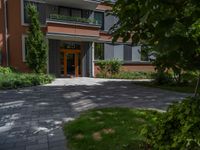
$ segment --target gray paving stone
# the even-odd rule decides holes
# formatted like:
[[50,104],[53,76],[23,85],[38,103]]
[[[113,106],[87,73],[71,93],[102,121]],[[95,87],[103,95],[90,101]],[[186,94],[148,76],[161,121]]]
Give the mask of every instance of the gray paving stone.
[[73,120],[76,117],[83,111],[93,108],[112,107],[133,107],[162,109],[166,109],[167,106],[174,101],[182,99],[189,94],[179,93],[144,87],[135,85],[131,80],[113,80],[103,79],[81,78],[76,78],[74,79],[56,79],[52,84],[41,86],[4,91],[0,91],[0,150],[50,150],[67,150],[65,137],[62,130],[63,123]]
[[42,144],[32,145],[28,145],[26,146],[26,150],[48,150],[48,144],[46,143],[47,144]]

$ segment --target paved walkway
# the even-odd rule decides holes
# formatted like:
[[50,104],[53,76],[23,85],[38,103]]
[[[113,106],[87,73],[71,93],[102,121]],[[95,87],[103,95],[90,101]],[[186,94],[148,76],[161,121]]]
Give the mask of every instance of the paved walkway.
[[75,79],[58,79],[53,83],[49,85],[14,90],[0,91],[0,150],[66,150],[66,142],[62,130],[62,124],[71,120],[80,114],[80,112],[93,108],[100,107],[114,107],[118,106],[123,107],[135,107],[150,108],[165,109],[172,101],[184,98],[186,94],[171,92],[162,90],[143,87],[136,85],[131,81],[119,80],[92,79],[88,78],[77,78]]

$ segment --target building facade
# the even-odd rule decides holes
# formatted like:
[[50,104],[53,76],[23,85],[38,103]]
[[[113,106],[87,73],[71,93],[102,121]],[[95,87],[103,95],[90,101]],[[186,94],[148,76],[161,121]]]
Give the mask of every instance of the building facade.
[[133,46],[129,43],[123,43],[119,40],[114,45],[112,42],[112,38],[108,33],[109,29],[118,21],[116,17],[107,14],[110,9],[111,11],[111,5],[109,5],[100,0],[0,0],[0,54],[1,52],[0,59],[1,65],[7,66],[11,66],[22,72],[30,71],[26,64],[26,55],[28,51],[26,48],[26,40],[29,21],[26,8],[27,4],[31,3],[35,5],[38,11],[42,30],[44,32],[48,45],[48,53],[47,72],[58,77],[84,76],[94,77],[98,71],[98,67],[94,63],[99,60],[106,60],[116,58],[123,61],[123,69],[126,71],[152,71],[153,67],[149,62],[142,59],[140,46]]

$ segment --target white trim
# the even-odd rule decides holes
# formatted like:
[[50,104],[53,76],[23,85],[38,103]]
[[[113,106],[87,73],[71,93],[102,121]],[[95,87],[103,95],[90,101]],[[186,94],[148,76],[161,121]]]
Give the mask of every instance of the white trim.
[[91,53],[92,57],[91,60],[92,58],[92,69],[91,67],[92,71],[92,77],[96,76],[95,75],[95,70],[94,72],[95,67],[94,58],[95,46],[95,42],[92,42],[92,55]]
[[29,37],[26,35],[22,35],[22,61],[25,62],[26,62],[25,49],[25,38]]

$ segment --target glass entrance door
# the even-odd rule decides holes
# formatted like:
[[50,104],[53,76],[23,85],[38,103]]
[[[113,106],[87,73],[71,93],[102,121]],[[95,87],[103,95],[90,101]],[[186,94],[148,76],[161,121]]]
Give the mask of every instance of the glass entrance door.
[[66,70],[67,68],[67,76],[72,77],[70,76],[75,76],[75,68],[76,70],[75,65],[75,55],[77,54],[71,53],[66,53],[66,56],[67,60],[66,58],[67,63],[66,68],[67,66]]
[[61,58],[61,75],[65,77],[79,77],[81,74],[81,65],[80,50],[69,50],[63,49],[65,50],[61,50],[61,56],[63,56],[59,58]]

